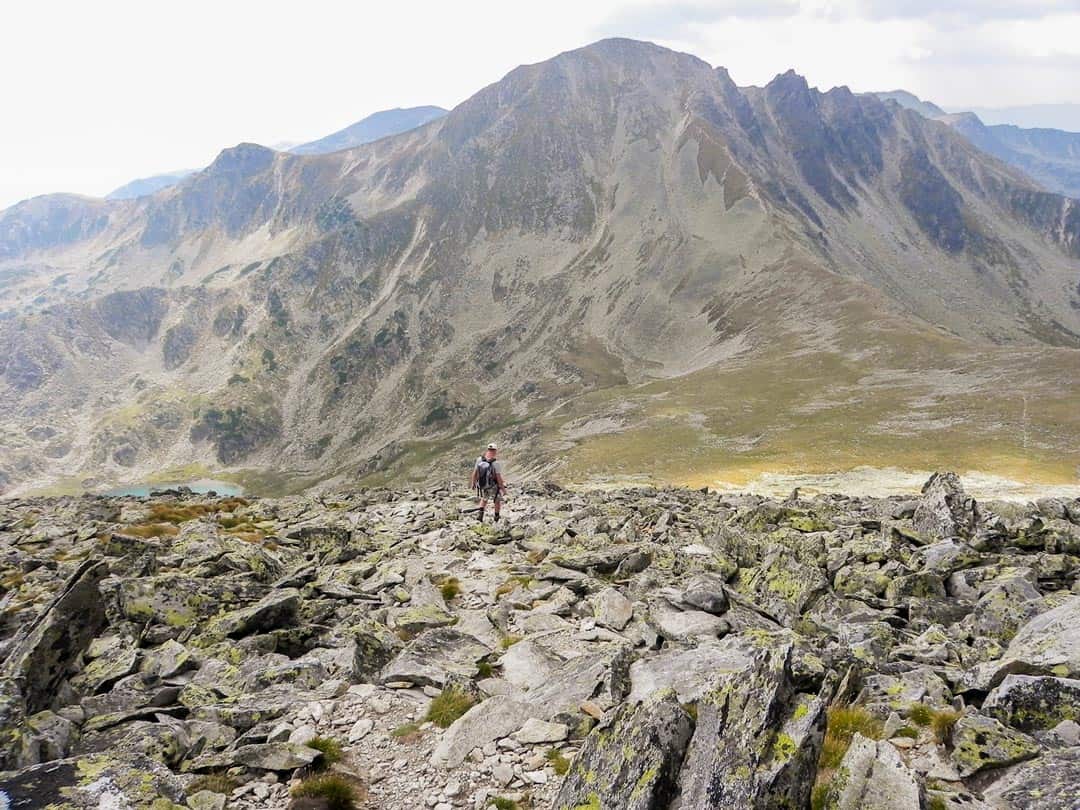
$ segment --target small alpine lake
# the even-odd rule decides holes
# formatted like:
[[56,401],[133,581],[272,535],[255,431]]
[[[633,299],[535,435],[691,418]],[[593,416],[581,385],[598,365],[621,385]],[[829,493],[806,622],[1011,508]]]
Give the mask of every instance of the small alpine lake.
[[116,497],[149,497],[152,491],[175,489],[185,487],[196,493],[207,493],[212,491],[221,496],[235,496],[242,495],[244,491],[242,487],[234,483],[209,479],[201,479],[182,483],[174,482],[159,482],[135,484],[130,484],[105,491],[99,494]]

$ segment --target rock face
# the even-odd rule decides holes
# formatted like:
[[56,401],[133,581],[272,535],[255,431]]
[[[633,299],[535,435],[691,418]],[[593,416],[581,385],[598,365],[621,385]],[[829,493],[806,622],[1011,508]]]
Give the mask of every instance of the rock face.
[[1080,595],[1067,598],[1059,605],[1036,616],[1021,627],[1009,645],[1005,655],[1006,659],[1023,664],[1029,671],[1080,679]]
[[842,789],[836,805],[839,810],[918,810],[921,806],[920,789],[913,771],[904,764],[896,748],[886,742],[876,742],[856,734],[840,766],[839,771]]
[[[27,764],[27,752],[17,728],[24,718],[50,707],[65,680],[93,639],[105,626],[106,618],[98,585],[108,569],[102,561],[88,560],[76,569],[54,600],[17,637],[0,670],[0,766]],[[36,756],[30,755],[30,760],[36,762]]]
[[960,776],[967,777],[983,769],[1000,767],[1033,758],[1041,752],[1041,748],[1030,736],[1006,727],[996,720],[976,713],[969,713],[961,717],[953,731],[953,761]]
[[824,732],[825,710],[831,696],[828,688],[819,696],[797,694],[790,673],[792,648],[788,642],[770,640],[755,654],[748,669],[719,676],[697,704],[697,723],[680,776],[682,801],[691,807],[741,808],[802,807],[808,803],[817,768],[818,752]]
[[573,810],[580,807],[616,807],[631,810],[660,810],[667,807],[678,790],[677,778],[683,755],[691,734],[691,720],[673,692],[657,692],[641,705],[625,705],[613,716],[609,727],[597,730],[587,739],[576,764],[562,785],[554,805],[557,810]]
[[1042,676],[1008,675],[987,697],[982,706],[984,712],[1014,727],[1025,731],[1048,730],[1063,721],[1080,721],[1080,680]]
[[922,496],[914,512],[913,525],[916,531],[927,537],[936,538],[947,538],[952,537],[971,538],[977,527],[977,517],[975,501],[964,493],[958,477],[955,473],[935,473],[922,488]]
[[[363,782],[374,808],[484,808],[498,798],[545,808],[725,808],[992,807],[1070,807],[1080,741],[1080,678],[1073,677],[1080,556],[1069,539],[1080,524],[1080,501],[982,505],[970,538],[945,520],[930,534],[913,526],[920,499],[824,496],[780,501],[754,496],[649,488],[590,492],[527,484],[505,508],[497,532],[462,511],[468,492],[352,490],[311,497],[244,499],[173,493],[150,498],[40,498],[0,500],[0,676],[1,788],[9,797],[47,796],[75,807],[142,807],[146,785],[177,808],[227,810],[286,810],[290,782],[319,767],[329,739],[342,747],[344,759],[332,766]],[[207,778],[224,772],[236,781],[228,794],[206,795]],[[952,503],[969,503],[950,478],[940,477],[928,492],[947,483]]]

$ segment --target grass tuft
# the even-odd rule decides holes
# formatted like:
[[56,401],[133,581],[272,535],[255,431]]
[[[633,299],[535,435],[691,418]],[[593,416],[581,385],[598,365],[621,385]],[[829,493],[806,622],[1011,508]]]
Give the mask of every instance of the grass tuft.
[[875,717],[862,706],[850,705],[835,705],[828,708],[826,730],[820,753],[816,782],[811,794],[811,810],[824,810],[832,805],[836,799],[833,781],[833,776],[843,759],[856,733],[868,738],[876,740],[880,739],[884,730],[882,721]]
[[445,689],[436,697],[432,701],[428,709],[425,719],[442,728],[447,728],[455,721],[467,712],[475,703],[474,699],[457,687],[450,687]]
[[529,586],[532,581],[532,577],[528,575],[516,575],[509,578],[496,588],[495,596],[499,597],[510,593],[519,586],[524,588]]
[[336,739],[321,736],[317,736],[305,744],[309,747],[319,751],[321,755],[315,762],[315,770],[320,771],[324,770],[343,759],[344,753],[341,745]]
[[828,709],[826,733],[822,748],[819,767],[826,770],[832,770],[838,767],[849,747],[854,735],[858,733],[865,737],[876,740],[882,736],[883,730],[882,722],[861,706],[847,705],[836,705]]
[[690,702],[681,704],[684,710],[690,718],[692,722],[696,725],[698,718],[698,704],[695,702]]
[[924,704],[920,703],[914,703],[909,707],[907,715],[909,720],[919,726],[924,727],[930,725],[934,713],[932,709]]
[[931,727],[937,742],[943,744],[950,739],[954,727],[961,714],[955,710],[947,709],[936,711],[931,722]]
[[450,577],[440,585],[440,592],[444,600],[448,602],[457,597],[461,592],[461,586],[459,580],[454,577]]
[[202,791],[209,791],[228,795],[240,785],[236,780],[223,773],[218,772],[197,777],[188,784],[185,789],[189,795]]
[[562,776],[566,774],[570,767],[570,760],[563,755],[557,748],[551,748],[545,753],[545,757],[552,766],[557,775]]
[[177,535],[179,531],[176,525],[168,522],[162,523],[149,523],[125,526],[119,533],[145,539],[167,536],[173,536]]
[[500,645],[503,650],[509,649],[512,646],[522,640],[522,636],[514,634],[506,634],[500,641]]
[[414,722],[410,722],[401,725],[395,728],[389,734],[400,742],[412,742],[420,738],[421,734],[420,728],[418,724]]
[[366,797],[362,786],[350,779],[334,774],[320,774],[304,780],[292,790],[291,795],[295,798],[306,798],[321,799],[325,804],[326,810],[358,810],[360,804]]
[[935,709],[922,703],[914,703],[909,706],[907,716],[910,721],[921,727],[929,727],[938,743],[945,743],[951,735],[953,727],[959,718],[959,713],[951,709]]

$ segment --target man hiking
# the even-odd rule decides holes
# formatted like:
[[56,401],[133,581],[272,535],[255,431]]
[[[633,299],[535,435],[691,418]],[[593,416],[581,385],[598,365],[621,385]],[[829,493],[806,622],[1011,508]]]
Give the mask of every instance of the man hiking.
[[501,465],[496,459],[498,447],[492,442],[487,447],[484,453],[476,460],[470,481],[470,487],[477,490],[479,498],[478,519],[483,521],[488,500],[492,500],[494,508],[494,520],[499,521],[502,501],[506,488],[501,472]]

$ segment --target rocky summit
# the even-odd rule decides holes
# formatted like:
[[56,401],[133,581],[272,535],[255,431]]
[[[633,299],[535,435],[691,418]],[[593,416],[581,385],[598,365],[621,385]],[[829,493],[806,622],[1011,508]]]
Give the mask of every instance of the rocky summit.
[[499,523],[479,522],[466,492],[361,490],[317,497],[246,499],[172,490],[146,498],[87,496],[0,500],[0,770],[0,806],[15,808],[387,808],[514,808],[686,810],[693,808],[1037,808],[1076,810],[1080,774],[1080,500],[1047,499],[1031,504],[974,501],[954,474],[940,473],[915,497],[790,496],[786,501],[679,488],[575,492],[540,483],[515,492]]

